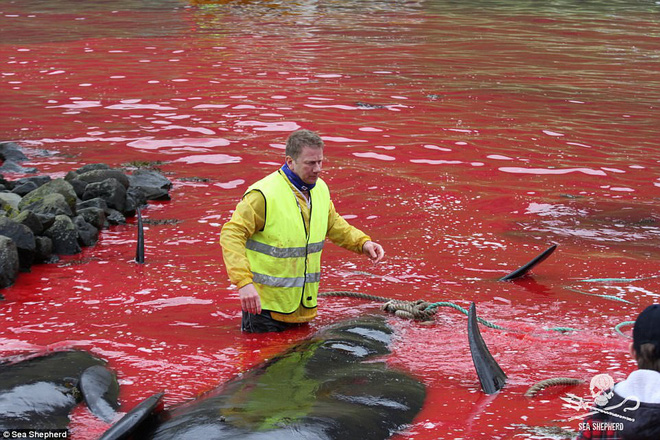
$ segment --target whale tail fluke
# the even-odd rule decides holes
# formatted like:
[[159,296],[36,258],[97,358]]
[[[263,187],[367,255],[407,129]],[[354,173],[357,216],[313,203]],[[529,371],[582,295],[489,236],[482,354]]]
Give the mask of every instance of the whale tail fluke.
[[160,392],[152,395],[144,400],[122,417],[119,421],[114,424],[103,434],[99,440],[122,440],[130,438],[137,431],[144,428],[144,424],[149,424],[149,422],[161,409],[164,393]]
[[107,423],[110,423],[115,417],[119,405],[117,401],[119,393],[119,386],[115,373],[104,366],[100,365],[95,365],[88,368],[82,373],[78,386],[84,398],[87,405],[92,413]]

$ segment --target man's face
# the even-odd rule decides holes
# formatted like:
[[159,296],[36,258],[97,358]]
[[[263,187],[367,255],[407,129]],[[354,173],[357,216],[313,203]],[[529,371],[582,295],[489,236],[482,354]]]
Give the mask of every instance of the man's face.
[[302,151],[298,158],[294,160],[289,156],[286,157],[286,162],[290,169],[303,180],[306,184],[314,184],[318,179],[322,170],[323,154],[323,148],[317,148],[303,147]]

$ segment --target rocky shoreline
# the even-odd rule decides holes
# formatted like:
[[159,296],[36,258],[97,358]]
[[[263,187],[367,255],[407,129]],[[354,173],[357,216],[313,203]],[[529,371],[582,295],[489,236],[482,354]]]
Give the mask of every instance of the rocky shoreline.
[[[99,231],[110,226],[125,223],[127,217],[135,216],[138,208],[146,205],[149,200],[169,200],[169,191],[173,183],[160,173],[150,169],[136,169],[130,173],[104,164],[89,164],[70,172],[63,178],[52,179],[49,175],[38,174],[10,181],[0,174],[0,290],[13,284],[21,271],[28,272],[33,264],[52,263],[59,260],[58,255],[70,255],[80,253],[83,247],[93,245],[98,241]],[[0,143],[0,157],[3,161],[0,172],[38,173],[36,169],[25,169],[19,164],[27,159],[15,142]]]

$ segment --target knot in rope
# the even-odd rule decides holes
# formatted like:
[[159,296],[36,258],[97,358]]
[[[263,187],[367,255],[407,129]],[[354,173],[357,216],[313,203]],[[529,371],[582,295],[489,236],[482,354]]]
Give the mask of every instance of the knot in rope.
[[415,301],[391,300],[385,303],[380,308],[385,311],[393,314],[398,317],[417,320],[420,321],[429,321],[433,320],[436,310],[427,308],[431,304],[422,299]]

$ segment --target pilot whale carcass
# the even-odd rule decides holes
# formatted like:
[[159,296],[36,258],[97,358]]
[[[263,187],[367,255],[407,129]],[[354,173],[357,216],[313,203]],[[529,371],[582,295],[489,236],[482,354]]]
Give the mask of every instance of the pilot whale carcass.
[[7,362],[0,365],[0,430],[15,429],[64,429],[68,427],[70,411],[83,399],[96,416],[109,423],[115,418],[118,405],[117,400],[119,388],[115,375],[104,366],[105,362],[86,352],[73,350],[49,353],[43,356],[33,357],[16,362]]
[[363,317],[334,325],[295,345],[283,353],[261,364],[193,401],[151,417],[145,417],[145,410],[155,407],[159,395],[151,396],[151,401],[136,407],[137,414],[130,412],[105,433],[101,440],[129,438],[131,432],[134,438],[157,440],[192,439],[218,440],[223,439],[316,439],[327,440],[360,438],[366,440],[386,439],[412,422],[422,407],[425,396],[424,384],[404,372],[389,367],[379,357],[388,354],[393,332],[382,317]]

